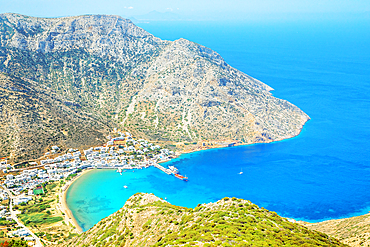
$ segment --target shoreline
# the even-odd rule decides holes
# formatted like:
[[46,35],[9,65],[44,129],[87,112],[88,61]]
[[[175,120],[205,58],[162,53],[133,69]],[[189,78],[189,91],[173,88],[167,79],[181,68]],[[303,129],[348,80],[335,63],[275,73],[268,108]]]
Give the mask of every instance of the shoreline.
[[[63,186],[62,191],[60,194],[60,209],[64,214],[66,224],[70,223],[71,225],[75,227],[76,232],[80,234],[84,232],[73,215],[72,211],[69,208],[66,201],[66,197],[68,190],[72,184],[76,181],[81,177],[91,171],[97,169],[90,169],[84,170],[80,174],[80,175],[74,178]],[[244,146],[251,145],[260,144],[264,144],[278,142],[291,139],[295,137],[299,136],[302,131],[304,124],[297,135],[269,142],[255,143],[242,143],[237,141],[231,142],[226,145],[204,146],[200,146],[190,149],[183,150],[176,152],[170,160],[159,161],[158,163],[166,163],[174,159],[179,158],[183,154],[187,154],[200,151],[204,151],[214,149],[218,149],[230,147]],[[232,146],[228,145],[232,144]]]
[[[173,158],[177,158],[183,154],[194,153],[192,152],[203,151],[213,149],[226,148],[231,147],[244,146],[260,144],[268,144],[278,142],[286,141],[295,138],[299,137],[303,130],[303,129],[307,123],[312,118],[308,118],[302,125],[300,129],[299,130],[298,134],[274,140],[263,142],[259,142],[247,143],[235,140],[234,141],[226,140],[225,141],[225,145],[220,145],[218,144],[210,146],[197,146],[193,148],[189,149],[185,149],[180,151],[176,151],[174,156],[176,156]],[[165,162],[160,162],[162,163],[169,162],[167,161],[163,161]],[[232,144],[232,146],[228,145]]]
[[60,209],[64,215],[64,220],[68,226],[68,224],[70,224],[75,227],[75,229],[79,234],[83,233],[83,231],[80,225],[79,225],[72,212],[67,205],[66,196],[69,189],[72,184],[84,175],[95,169],[88,169],[81,172],[80,175],[67,182],[62,188],[62,190],[60,193]]

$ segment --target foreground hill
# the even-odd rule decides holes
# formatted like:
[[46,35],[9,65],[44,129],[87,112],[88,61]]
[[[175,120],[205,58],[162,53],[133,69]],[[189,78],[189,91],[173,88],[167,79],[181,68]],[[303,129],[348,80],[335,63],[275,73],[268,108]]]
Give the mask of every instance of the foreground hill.
[[131,197],[120,210],[96,224],[93,228],[68,242],[60,244],[60,246],[177,246],[306,246],[347,246],[325,234],[310,230],[305,227],[282,218],[275,213],[259,207],[246,200],[225,198],[215,203],[203,204],[193,209],[189,208],[174,206],[152,195],[139,193]]
[[[58,18],[37,18],[14,14],[0,14],[0,71],[8,75],[33,81],[41,88],[46,88],[57,96],[78,106],[77,114],[92,114],[97,121],[105,123],[110,128],[116,127],[128,130],[138,136],[170,144],[181,142],[200,144],[204,141],[215,142],[239,142],[248,144],[252,143],[277,141],[298,135],[302,127],[309,117],[297,107],[286,101],[273,97],[269,86],[229,66],[219,54],[208,48],[184,39],[173,41],[164,41],[136,26],[129,20],[116,16],[94,15]],[[6,156],[9,151],[13,157],[26,154],[18,149],[7,128],[3,128],[1,136],[5,136],[11,149],[0,154]],[[30,145],[29,136],[17,140],[24,146]],[[5,125],[12,125],[11,119],[5,119]],[[33,145],[28,149],[39,149],[41,146]],[[23,116],[32,122],[33,115]],[[37,151],[32,150],[31,155],[36,158]],[[0,105],[6,105],[0,98]],[[50,125],[57,124],[51,119]],[[15,115],[24,113],[14,111]],[[87,139],[84,144],[90,144]]]

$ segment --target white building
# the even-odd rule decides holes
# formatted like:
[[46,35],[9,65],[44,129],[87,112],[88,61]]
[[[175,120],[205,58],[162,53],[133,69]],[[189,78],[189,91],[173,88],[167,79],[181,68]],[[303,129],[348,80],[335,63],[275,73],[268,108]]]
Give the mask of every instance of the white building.
[[18,197],[13,200],[14,204],[14,205],[18,205],[24,202],[26,203],[31,200],[32,200],[32,196],[20,196]]
[[15,231],[14,230],[11,234],[14,236],[21,236],[19,237],[23,236],[27,236],[31,234],[26,230],[27,229],[22,228],[20,229],[19,229]]

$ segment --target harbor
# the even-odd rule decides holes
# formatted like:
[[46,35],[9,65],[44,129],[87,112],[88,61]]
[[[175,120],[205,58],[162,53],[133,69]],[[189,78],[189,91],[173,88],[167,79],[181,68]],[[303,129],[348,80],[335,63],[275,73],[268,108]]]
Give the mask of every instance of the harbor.
[[173,166],[169,166],[169,168],[166,168],[156,163],[153,163],[153,166],[159,169],[169,175],[173,175],[177,178],[183,181],[188,181],[188,177],[180,175],[178,170],[177,168]]
[[[178,170],[177,168],[173,166],[169,166],[169,168],[166,168],[162,166],[157,163],[153,162],[154,163],[150,163],[146,166],[144,167],[146,168],[150,166],[157,168],[168,175],[173,175],[177,178],[184,181],[188,181],[188,177],[180,175]],[[134,169],[131,167],[119,167],[116,171],[122,175],[123,168],[124,169]]]
[[153,163],[152,166],[153,166],[164,172],[169,175],[173,174],[173,171],[162,166],[157,163]]

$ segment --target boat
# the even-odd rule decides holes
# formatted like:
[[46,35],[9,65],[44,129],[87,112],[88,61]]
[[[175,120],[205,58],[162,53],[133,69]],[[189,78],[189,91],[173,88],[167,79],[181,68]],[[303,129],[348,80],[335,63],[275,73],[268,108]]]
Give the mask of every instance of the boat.
[[176,167],[172,166],[168,166],[169,170],[174,174],[175,174],[179,173],[178,169]]
[[188,177],[183,176],[179,174],[174,174],[175,177],[180,179],[184,181],[188,181]]
[[243,173],[243,172],[241,167],[241,172],[239,172],[239,175],[242,175]]
[[129,187],[125,185],[123,186],[125,189]]

